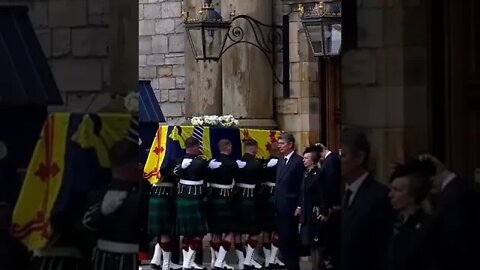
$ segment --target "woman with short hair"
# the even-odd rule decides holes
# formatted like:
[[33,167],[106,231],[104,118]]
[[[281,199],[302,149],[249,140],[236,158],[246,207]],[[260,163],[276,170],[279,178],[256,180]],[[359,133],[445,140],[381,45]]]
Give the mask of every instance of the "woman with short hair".
[[310,253],[312,260],[312,270],[323,270],[323,253],[325,246],[326,239],[325,228],[325,223],[328,219],[329,213],[325,191],[325,183],[318,165],[321,155],[316,147],[307,147],[304,152],[303,157],[303,163],[306,169],[302,181],[299,200],[295,215],[300,218],[300,228],[301,242],[303,246],[310,247]]
[[387,270],[422,270],[435,269],[432,264],[432,231],[431,227],[433,218],[422,209],[422,203],[428,195],[431,188],[431,182],[429,176],[423,172],[422,166],[426,165],[418,161],[413,161],[402,165],[397,165],[392,174],[390,180],[391,181],[389,197],[393,208],[397,211],[397,219],[392,229],[389,242],[386,262],[387,266]]

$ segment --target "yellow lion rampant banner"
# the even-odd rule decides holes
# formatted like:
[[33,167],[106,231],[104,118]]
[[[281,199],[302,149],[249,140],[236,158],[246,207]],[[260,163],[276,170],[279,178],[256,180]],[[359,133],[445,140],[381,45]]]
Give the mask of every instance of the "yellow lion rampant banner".
[[51,244],[55,234],[50,221],[52,216],[69,210],[72,202],[71,192],[87,193],[98,183],[110,177],[110,161],[108,155],[109,148],[118,141],[129,138],[129,134],[135,131],[137,123],[135,118],[128,114],[116,113],[94,114],[82,114],[56,113],[49,116],[44,125],[30,161],[20,193],[13,212],[11,234],[31,250],[43,249]]

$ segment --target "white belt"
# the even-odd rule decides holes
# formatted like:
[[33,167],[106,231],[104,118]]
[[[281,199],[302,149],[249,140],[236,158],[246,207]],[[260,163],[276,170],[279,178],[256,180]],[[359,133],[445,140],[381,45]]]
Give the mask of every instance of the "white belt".
[[99,239],[97,242],[97,248],[100,250],[115,253],[131,253],[135,254],[139,252],[139,245],[137,244],[132,244],[116,242]]
[[173,188],[174,186],[174,184],[173,183],[165,182],[167,183],[154,184],[154,187],[169,187]]
[[267,186],[271,187],[275,187],[276,185],[276,183],[272,182],[264,182],[261,184]]
[[236,183],[235,185],[241,188],[249,189],[253,189],[255,188],[255,184],[250,184],[240,183]]
[[204,183],[204,181],[203,180],[195,181],[190,180],[180,179],[179,183],[184,185],[195,186],[203,185]]
[[81,254],[80,250],[76,248],[66,247],[55,247],[51,248],[48,248],[40,250],[37,250],[33,251],[33,255],[37,257],[62,257],[77,258],[81,258]]
[[231,189],[235,186],[232,184],[228,185],[220,184],[212,183],[209,185],[213,188],[224,189]]

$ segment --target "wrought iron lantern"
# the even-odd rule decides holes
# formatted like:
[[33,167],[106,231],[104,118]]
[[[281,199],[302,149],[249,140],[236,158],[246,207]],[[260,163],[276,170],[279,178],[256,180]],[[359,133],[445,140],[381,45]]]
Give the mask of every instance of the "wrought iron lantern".
[[[235,16],[235,10],[232,10],[229,21],[225,21],[219,13],[215,11],[211,0],[204,0],[203,4],[196,18],[190,18],[188,12],[182,10],[182,15],[187,36],[189,42],[196,60],[199,61],[219,61],[224,53],[237,44],[247,44],[255,47],[261,51],[265,56],[271,68],[275,80],[279,83],[283,85],[283,93],[285,98],[288,98],[290,94],[289,67],[289,19],[288,15],[283,15],[282,21],[282,25],[273,25],[265,24],[247,15],[241,15]],[[275,72],[273,59],[276,53],[283,53],[283,79]],[[242,20],[247,22],[247,28],[236,25],[232,26],[235,22]],[[247,31],[251,31],[253,37],[247,37]]]
[[192,49],[196,60],[211,61],[217,61],[220,59],[227,35],[227,34],[231,26],[231,21],[224,21],[221,15],[215,10],[211,0],[206,0],[203,4],[200,10],[197,18],[190,18],[187,12],[183,11],[182,15],[184,19],[184,23],[188,40]]
[[323,0],[309,3],[304,5],[300,4],[299,9],[301,20],[306,36],[315,56],[320,57],[328,57],[337,56],[340,54],[342,46],[342,4],[341,0]]

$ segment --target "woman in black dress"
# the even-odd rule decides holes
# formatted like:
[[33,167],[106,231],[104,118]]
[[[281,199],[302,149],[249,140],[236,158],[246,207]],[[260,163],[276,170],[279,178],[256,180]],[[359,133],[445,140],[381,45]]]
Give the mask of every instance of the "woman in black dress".
[[312,262],[312,270],[321,270],[323,262],[323,252],[325,245],[325,222],[328,220],[329,210],[326,200],[324,181],[321,176],[320,169],[318,165],[320,158],[320,153],[313,147],[309,147],[304,151],[303,162],[306,169],[302,182],[299,201],[295,214],[300,220],[301,228],[300,232],[302,245],[310,247]]

